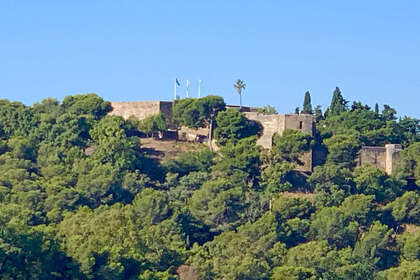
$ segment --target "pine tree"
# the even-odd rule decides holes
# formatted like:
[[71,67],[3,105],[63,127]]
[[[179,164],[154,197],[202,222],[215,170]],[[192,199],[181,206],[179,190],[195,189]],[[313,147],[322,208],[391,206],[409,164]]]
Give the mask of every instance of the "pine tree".
[[312,108],[310,92],[308,90],[305,94],[304,98],[303,109],[301,113],[304,114],[312,114]]
[[321,121],[323,119],[322,108],[321,110],[321,105],[317,105],[316,107],[315,105],[314,111],[314,115],[317,122]]
[[379,106],[377,102],[375,105],[375,112],[378,116],[379,112]]
[[297,108],[296,106],[295,111],[294,113],[296,114],[299,114],[300,111],[298,106]]
[[348,101],[346,101],[343,97],[339,88],[340,87],[336,87],[334,91],[333,96],[330,107],[329,108],[329,115],[332,116],[341,114],[343,112],[347,111],[347,105]]

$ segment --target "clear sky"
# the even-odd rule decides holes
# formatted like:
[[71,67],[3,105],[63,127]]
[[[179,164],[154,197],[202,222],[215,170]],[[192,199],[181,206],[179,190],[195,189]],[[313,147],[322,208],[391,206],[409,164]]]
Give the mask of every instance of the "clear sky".
[[273,105],[281,113],[291,112],[302,104],[305,91],[311,91],[313,105],[328,106],[335,86],[339,86],[346,100],[359,100],[373,107],[375,103],[392,105],[401,114],[420,118],[420,0],[395,1],[351,1],[207,0],[130,1],[126,0],[105,1],[85,0],[62,1],[30,0],[0,0],[0,97],[31,104],[47,97],[62,98],[71,94],[94,92],[109,101],[166,100],[172,99],[174,78],[178,77],[182,84],[178,92],[181,96],[185,96],[185,80],[191,80],[190,95],[197,96],[197,80],[202,79],[202,94],[219,94],[230,104],[239,103],[239,98],[232,85],[238,77],[244,80],[247,86],[243,96],[243,104],[252,106]]

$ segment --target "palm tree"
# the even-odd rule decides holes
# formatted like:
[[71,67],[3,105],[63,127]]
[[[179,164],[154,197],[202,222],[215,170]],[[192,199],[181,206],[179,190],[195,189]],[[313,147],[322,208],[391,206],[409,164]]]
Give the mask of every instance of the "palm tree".
[[235,88],[236,88],[238,93],[240,97],[240,107],[242,107],[242,90],[245,90],[246,85],[243,80],[238,79],[234,85],[232,86]]

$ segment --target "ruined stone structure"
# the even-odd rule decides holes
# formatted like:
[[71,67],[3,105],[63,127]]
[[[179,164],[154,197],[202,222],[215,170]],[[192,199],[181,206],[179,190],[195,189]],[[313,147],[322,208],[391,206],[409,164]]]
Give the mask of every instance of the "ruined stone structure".
[[371,164],[390,175],[393,172],[400,161],[400,157],[399,153],[402,149],[402,146],[398,144],[388,144],[384,147],[374,146],[363,146],[360,151],[356,161],[357,165]]
[[[256,108],[242,106],[242,107],[227,105],[227,108],[237,108],[244,112],[245,116],[249,119],[260,123],[263,129],[261,136],[256,143],[266,149],[271,149],[272,145],[272,140],[275,133],[282,134],[285,129],[290,129],[299,130],[312,136],[314,133],[314,116],[307,114],[289,114],[265,115],[258,113]],[[172,116],[173,101],[141,101],[139,102],[110,102],[113,109],[109,114],[121,116],[126,119],[133,116],[140,120],[142,120],[149,116],[161,113],[166,119],[171,120]],[[399,162],[399,152],[402,148],[401,145],[389,144],[384,147],[379,147],[363,146],[357,159],[357,164],[361,165],[369,163],[374,165],[388,174],[391,174]],[[172,130],[178,129],[174,133],[178,132],[178,139],[188,141],[206,141],[209,132],[207,128],[192,129],[184,127],[176,128],[172,123],[168,126]],[[312,151],[303,154],[301,158],[303,164],[295,168],[300,171],[308,172],[312,171],[314,161]]]
[[136,117],[138,120],[142,120],[150,116],[160,113],[167,119],[170,120],[172,119],[172,115],[173,101],[140,101],[136,102],[111,102],[112,110],[108,115],[115,115],[123,117],[125,120],[132,116]]
[[257,140],[257,144],[265,148],[270,149],[272,146],[272,139],[275,133],[282,134],[285,129],[299,130],[312,136],[313,136],[314,120],[314,116],[307,114],[289,114],[267,115],[262,114],[255,112],[245,112],[244,114],[248,119],[259,122],[263,126],[263,131],[261,137]]
[[[313,136],[314,124],[314,116],[307,114],[289,114],[267,115],[262,114],[255,112],[245,112],[244,114],[248,119],[259,122],[262,126],[263,129],[262,134],[257,141],[257,145],[259,145],[267,149],[271,149],[273,142],[273,137],[275,133],[282,135],[285,129],[299,130],[309,135]],[[311,172],[313,166],[312,151],[308,151],[301,156],[300,159],[304,165],[297,165],[296,170],[307,172]]]

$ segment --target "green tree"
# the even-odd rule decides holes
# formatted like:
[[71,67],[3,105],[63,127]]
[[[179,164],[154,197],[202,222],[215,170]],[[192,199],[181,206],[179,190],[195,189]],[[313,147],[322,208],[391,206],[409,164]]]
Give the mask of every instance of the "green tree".
[[375,200],[379,202],[383,202],[390,201],[396,198],[401,192],[402,185],[400,181],[398,181],[391,177],[388,177],[385,172],[382,171],[371,165],[365,165],[356,167],[353,173],[356,190],[359,193],[370,195],[375,195]]
[[301,113],[304,114],[311,114],[313,113],[312,108],[310,92],[306,90],[304,98],[303,109]]
[[216,118],[217,127],[214,131],[215,136],[216,140],[222,145],[225,145],[229,141],[235,144],[241,139],[247,137],[257,134],[259,130],[257,123],[249,120],[237,109],[227,109],[229,110],[219,112]]
[[159,114],[151,116],[148,117],[140,121],[138,125],[138,129],[143,132],[150,136],[153,136],[158,133],[162,134],[163,133],[168,130],[168,123],[161,113],[159,113]]
[[142,165],[144,157],[140,149],[139,138],[132,136],[128,136],[128,131],[132,130],[131,124],[120,117],[114,116],[107,116],[99,121],[90,131],[90,135],[95,143],[96,149],[92,156],[99,162],[104,164],[109,163],[123,170],[133,170],[137,168],[140,169],[145,168]]
[[402,151],[400,153],[401,161],[397,169],[396,176],[403,179],[413,178],[416,180],[416,184],[420,186],[420,142],[415,142]]
[[396,222],[400,223],[404,222],[405,223],[411,223],[420,224],[420,195],[412,191],[408,191],[410,192],[405,192],[402,196],[397,198],[393,201],[385,205],[384,209],[391,211],[392,216]]
[[397,114],[396,110],[388,105],[385,104],[383,109],[382,112],[382,118],[387,121],[392,121],[396,119],[396,117],[395,115]]
[[395,242],[392,236],[394,231],[385,225],[383,225],[378,221],[373,223],[368,232],[360,238],[355,245],[354,250],[354,257],[358,258],[367,262],[372,262],[377,268],[382,269],[387,268],[393,265],[397,262],[398,252],[395,251],[395,246]]
[[187,98],[188,99],[183,99],[175,103],[173,110],[173,115],[174,121],[180,125],[184,125],[188,127],[196,128],[201,127],[209,127],[209,140],[211,144],[212,142],[214,121],[218,113],[225,110],[225,103],[222,97],[210,95],[205,97],[197,99]]
[[361,146],[360,139],[359,141],[358,135],[354,134],[337,134],[323,141],[328,150],[327,161],[331,163],[346,167],[350,167],[355,165],[355,158]]
[[291,266],[281,266],[274,268],[273,273],[270,279],[273,280],[315,280],[316,278],[316,274],[314,269],[312,268],[299,267]]
[[285,160],[285,161],[299,164],[303,164],[302,163],[299,158],[303,153],[307,151],[311,148],[311,144],[312,138],[310,135],[297,130],[286,129],[282,135],[275,134],[273,138],[273,145],[271,153],[280,158]]
[[315,119],[317,123],[324,119],[324,117],[322,111],[321,105],[316,105],[314,109],[314,110],[313,114],[314,112]]
[[331,164],[327,163],[327,164],[320,166],[315,167],[312,175],[308,178],[308,182],[311,187],[314,191],[316,195],[316,201],[318,205],[327,206],[339,205],[344,199],[344,198],[353,193],[354,187],[354,182],[353,182],[350,170],[346,168],[343,168],[335,164]]
[[211,227],[214,232],[232,229],[239,225],[244,217],[245,199],[244,193],[240,187],[235,187],[227,179],[223,179],[212,180],[204,183],[200,190],[195,191],[190,201],[190,207],[191,213],[205,224]]
[[236,145],[229,142],[220,150],[219,158],[211,169],[217,174],[226,177],[230,176],[230,180],[239,184],[243,184],[248,185],[248,183],[253,183],[259,174],[260,158],[260,147],[256,145],[256,137],[248,137],[246,138],[240,139]]
[[174,158],[170,159],[163,163],[164,167],[171,173],[176,173],[181,177],[186,175],[191,172],[197,172],[199,171],[204,172],[208,172],[213,164],[213,159],[214,161],[215,154],[208,149],[204,149],[199,151],[187,152],[181,153]]
[[89,114],[93,116],[97,120],[105,116],[112,108],[110,102],[105,101],[100,97],[97,94],[91,93],[89,94],[81,94],[73,96],[67,96],[62,102],[62,106],[66,112],[78,115]]
[[346,101],[343,97],[341,93],[341,90],[337,87],[336,87],[333,93],[333,95],[330,107],[329,106],[329,110],[328,117],[338,115],[346,111],[347,111],[347,105],[348,101]]
[[389,280],[398,280],[402,279],[411,280],[415,280],[420,278],[420,260],[415,260],[417,261],[402,261],[397,267],[393,267],[384,271],[379,272],[378,279]]
[[399,243],[400,243],[401,251],[401,255],[402,259],[409,261],[413,261],[420,260],[420,231],[418,230],[413,231],[415,232],[404,232],[400,238]]
[[169,204],[168,194],[166,192],[154,190],[149,188],[143,190],[137,195],[132,204],[134,214],[139,224],[144,225],[155,225],[166,219],[171,216],[172,210]]
[[57,237],[60,241],[66,253],[80,263],[81,269],[89,278],[100,279],[126,279],[134,276],[139,273],[140,265],[145,259],[146,247],[143,240],[139,236],[137,228],[133,221],[130,217],[131,213],[130,209],[117,204],[111,207],[107,207],[103,206],[93,211],[86,207],[79,208],[77,212],[72,214],[69,213],[57,227]]

